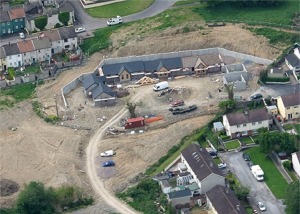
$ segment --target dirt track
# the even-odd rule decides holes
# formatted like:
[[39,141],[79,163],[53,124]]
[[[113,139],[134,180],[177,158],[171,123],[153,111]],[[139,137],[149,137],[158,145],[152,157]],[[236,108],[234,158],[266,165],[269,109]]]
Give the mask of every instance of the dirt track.
[[[82,92],[82,88],[78,88],[70,93],[67,98],[71,106],[71,112],[65,112],[62,101],[58,95],[59,116],[69,115],[74,119],[63,121],[64,125],[74,125],[89,126],[91,130],[70,129],[59,125],[53,126],[44,122],[33,113],[30,102],[26,101],[11,109],[0,112],[0,173],[1,177],[15,181],[22,187],[32,180],[38,180],[49,186],[58,186],[66,184],[76,185],[85,189],[87,193],[93,192],[90,183],[97,188],[104,187],[106,192],[101,193],[101,195],[121,190],[131,185],[130,181],[137,175],[142,172],[162,156],[185,135],[209,121],[212,116],[198,117],[183,121],[162,129],[146,132],[140,135],[128,136],[120,138],[107,138],[100,142],[96,142],[96,137],[92,138],[91,144],[87,147],[90,138],[95,132],[97,137],[103,133],[101,128],[107,120],[99,121],[104,115],[108,120],[123,108],[126,99],[120,100],[117,106],[110,108],[102,108],[96,109],[92,107],[92,102],[88,101],[84,106],[85,99]],[[265,38],[257,38],[249,32],[237,25],[222,28],[217,28],[211,31],[207,36],[194,32],[183,35],[175,35],[171,29],[159,35],[151,35],[138,42],[133,38],[122,47],[113,49],[111,53],[97,53],[92,56],[86,65],[66,71],[56,80],[49,82],[38,88],[37,95],[47,114],[55,114],[55,106],[53,94],[59,94],[60,88],[68,82],[85,72],[93,71],[104,56],[118,56],[133,55],[199,48],[219,46],[246,53],[253,54],[254,50],[251,45],[258,41],[260,45],[257,49],[256,55],[271,59],[276,56],[278,50],[270,48]],[[176,85],[187,86],[191,93],[179,95],[176,98],[183,98],[189,104],[195,103],[205,108],[211,104],[215,105],[225,97],[226,93],[217,93],[217,88],[221,86],[221,82],[216,84],[211,82],[210,77],[204,78],[194,78],[177,80],[170,83]],[[116,176],[108,179],[104,179],[100,182],[98,177],[93,176],[91,182],[86,175],[86,172],[93,175],[96,165],[86,167],[85,160],[89,159],[90,163],[95,164],[94,158],[99,152],[110,148],[117,149],[119,154],[115,157],[116,164]],[[153,94],[150,85],[139,89],[145,98],[140,97],[143,105],[137,109],[141,113],[155,113],[164,114],[165,120],[172,119],[167,109],[168,105],[167,98],[158,99]],[[0,198],[1,206],[10,206],[14,201],[17,194]],[[247,97],[258,87],[253,79],[250,91],[240,93],[243,97]],[[118,47],[122,34],[113,35],[114,47]],[[100,210],[106,210],[104,214],[115,211],[111,207],[102,203]],[[213,100],[206,99],[208,92],[212,92]],[[80,104],[84,105],[83,111],[77,111]],[[236,38],[238,34],[243,35],[241,39]],[[12,131],[11,127],[17,127],[17,131]],[[134,168],[132,163],[138,163]],[[96,196],[99,201],[104,200]],[[95,213],[99,213],[99,206]],[[182,127],[181,132],[177,130]]]

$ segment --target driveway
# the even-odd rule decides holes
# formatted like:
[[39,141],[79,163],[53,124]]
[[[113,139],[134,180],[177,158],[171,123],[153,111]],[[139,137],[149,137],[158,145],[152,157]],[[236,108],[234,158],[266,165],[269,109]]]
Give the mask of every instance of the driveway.
[[237,176],[242,185],[248,187],[250,190],[249,198],[252,205],[253,209],[259,210],[256,204],[260,201],[263,202],[267,209],[268,210],[262,213],[269,214],[280,214],[284,213],[284,207],[281,201],[276,199],[269,189],[265,182],[258,182],[254,177],[251,172],[251,171],[247,165],[247,163],[242,157],[242,152],[230,152],[228,153],[219,153],[219,155],[227,165],[230,170]]

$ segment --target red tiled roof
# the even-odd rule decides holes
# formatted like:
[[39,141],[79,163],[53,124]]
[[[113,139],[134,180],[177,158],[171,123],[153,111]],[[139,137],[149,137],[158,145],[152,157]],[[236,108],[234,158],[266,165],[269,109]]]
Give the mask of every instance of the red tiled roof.
[[21,54],[22,53],[31,52],[35,50],[33,44],[32,40],[25,40],[23,41],[17,42],[18,47]]
[[11,19],[11,20],[19,18],[24,18],[26,16],[25,13],[24,8],[15,8],[17,9],[13,9],[9,11],[9,15]]

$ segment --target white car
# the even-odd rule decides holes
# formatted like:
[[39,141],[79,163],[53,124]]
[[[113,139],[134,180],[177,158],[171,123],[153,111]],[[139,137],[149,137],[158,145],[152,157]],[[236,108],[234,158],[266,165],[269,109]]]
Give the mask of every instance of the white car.
[[220,163],[219,165],[218,163],[218,168],[223,169],[221,168],[226,168],[227,164],[226,166],[226,163]]
[[101,153],[100,156],[103,157],[107,157],[112,156],[116,153],[112,150],[108,150],[106,151]]
[[262,202],[258,202],[258,208],[262,211],[266,211],[266,208]]
[[80,33],[85,31],[85,28],[81,27],[77,28],[75,30],[76,33]]
[[25,35],[22,31],[20,34],[19,32],[19,35],[21,39],[25,39]]

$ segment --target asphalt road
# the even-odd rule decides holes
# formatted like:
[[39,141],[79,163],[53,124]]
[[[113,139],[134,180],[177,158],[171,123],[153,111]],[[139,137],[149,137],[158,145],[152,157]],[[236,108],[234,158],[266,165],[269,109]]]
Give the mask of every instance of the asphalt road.
[[[85,12],[80,2],[80,0],[69,0],[69,1],[72,5],[74,7],[75,13],[75,18],[76,20],[74,26],[77,27],[84,27],[88,33],[96,29],[103,28],[107,26],[106,22],[108,18],[99,19],[91,17]],[[124,23],[125,22],[129,22],[146,18],[154,16],[158,14],[171,7],[176,1],[177,0],[156,0],[150,7],[145,10],[135,14],[124,17],[122,17]],[[13,35],[9,35],[1,37],[0,41],[0,45],[8,44],[9,42],[13,43],[17,41],[17,39],[20,39],[18,34],[11,34]]]
[[273,97],[277,97],[279,96],[291,94],[300,91],[300,84],[290,85],[275,85],[269,84],[262,87],[260,87],[260,89],[254,93],[261,93],[265,98],[269,96]]
[[284,207],[281,201],[276,199],[272,193],[269,189],[265,182],[260,182],[255,179],[251,172],[251,171],[247,165],[247,163],[242,157],[242,152],[231,152],[227,153],[219,153],[219,155],[227,165],[227,166],[238,178],[242,185],[247,187],[251,190],[249,195],[251,200],[253,204],[253,209],[259,210],[256,204],[260,201],[263,202],[267,209],[268,210],[262,213],[266,214],[281,214],[285,213],[284,211]]

